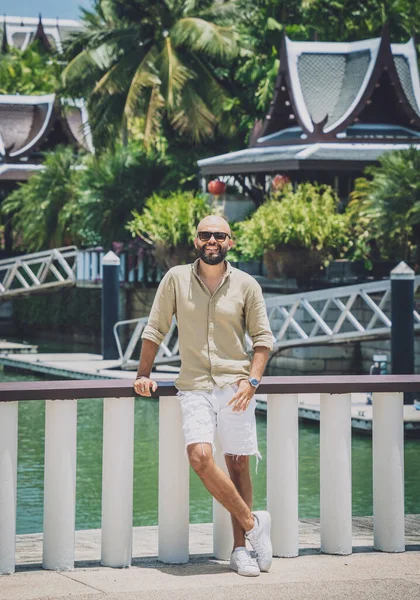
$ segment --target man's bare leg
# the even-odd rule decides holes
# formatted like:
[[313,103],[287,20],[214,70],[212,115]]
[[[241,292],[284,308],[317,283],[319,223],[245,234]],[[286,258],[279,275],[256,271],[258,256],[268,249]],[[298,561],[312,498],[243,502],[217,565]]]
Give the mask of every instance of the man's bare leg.
[[[232,481],[242,498],[251,511],[252,505],[253,494],[252,491],[252,483],[249,468],[249,456],[239,456],[225,455],[226,464]],[[232,514],[232,520],[234,540],[233,551],[238,547],[246,547],[245,536],[245,531],[241,526],[237,519]]]
[[190,444],[187,448],[189,460],[192,467],[198,475],[207,489],[215,499],[219,501],[231,514],[236,520],[243,531],[248,531],[252,529],[254,525],[254,518],[247,504],[238,491],[233,482],[216,464],[213,458],[211,445],[207,443],[197,443],[195,444]]

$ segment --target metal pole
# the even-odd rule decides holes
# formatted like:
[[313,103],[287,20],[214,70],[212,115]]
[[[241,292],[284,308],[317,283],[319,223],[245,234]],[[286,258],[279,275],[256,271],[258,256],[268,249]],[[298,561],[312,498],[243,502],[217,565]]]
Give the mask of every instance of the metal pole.
[[[405,262],[400,262],[391,272],[391,319],[392,323],[391,330],[391,356],[392,374],[414,374],[414,272]],[[413,403],[413,399],[412,394],[404,394],[404,403],[409,404]]]
[[102,355],[104,360],[111,360],[120,358],[113,332],[113,326],[119,319],[119,275],[120,259],[116,256],[114,252],[110,251],[102,259],[103,272],[102,287]]

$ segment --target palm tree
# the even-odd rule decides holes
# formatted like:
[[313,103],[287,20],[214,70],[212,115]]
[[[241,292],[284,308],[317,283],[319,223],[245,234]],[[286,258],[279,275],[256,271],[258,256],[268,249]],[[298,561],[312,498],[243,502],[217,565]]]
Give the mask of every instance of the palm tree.
[[143,136],[147,146],[162,129],[162,125],[175,132],[186,135],[196,143],[214,135],[216,129],[223,121],[223,105],[227,96],[225,89],[221,82],[224,62],[239,54],[236,34],[229,22],[235,10],[235,4],[218,0],[105,0],[96,0],[93,12],[84,11],[85,30],[71,38],[66,49],[69,62],[63,73],[63,85],[69,93],[87,97],[92,127],[99,143],[111,141],[118,134],[124,136],[134,119],[140,117]]
[[365,172],[370,178],[359,178],[351,195],[352,200],[349,205],[349,214],[355,225],[355,230],[361,244],[368,244],[374,240],[383,258],[409,260],[414,257],[417,265],[420,265],[420,183],[418,174],[420,170],[420,151],[413,147],[383,154],[379,159],[380,165],[366,168]]

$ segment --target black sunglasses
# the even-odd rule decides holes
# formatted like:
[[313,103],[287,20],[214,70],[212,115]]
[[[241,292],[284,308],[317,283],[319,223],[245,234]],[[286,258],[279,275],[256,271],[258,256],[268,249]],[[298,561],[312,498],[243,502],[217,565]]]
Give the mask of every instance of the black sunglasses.
[[210,240],[213,235],[216,241],[225,241],[227,237],[231,237],[230,235],[224,232],[217,232],[201,231],[197,233],[197,237],[198,237],[200,241],[202,241],[206,242]]

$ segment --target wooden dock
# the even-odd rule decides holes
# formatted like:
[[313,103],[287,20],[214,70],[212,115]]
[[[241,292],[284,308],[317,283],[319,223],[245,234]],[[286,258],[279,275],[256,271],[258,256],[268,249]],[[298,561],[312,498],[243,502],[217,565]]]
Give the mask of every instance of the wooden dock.
[[[120,379],[133,380],[136,372],[119,370],[119,360],[103,360],[101,355],[88,353],[36,353],[36,346],[28,346],[21,344],[10,344],[10,351],[2,353],[0,343],[0,365],[7,369],[11,369],[22,372],[30,372],[55,378],[74,379]],[[367,394],[361,393],[352,393],[352,428],[359,431],[372,432],[372,405],[367,404]],[[299,394],[299,417],[307,421],[320,421],[320,394]],[[420,410],[416,410],[415,405],[404,405],[404,427],[407,432],[420,433]],[[156,380],[174,380],[178,371],[178,367],[171,366],[157,368],[153,375]],[[257,412],[267,413],[266,395],[257,393]]]

